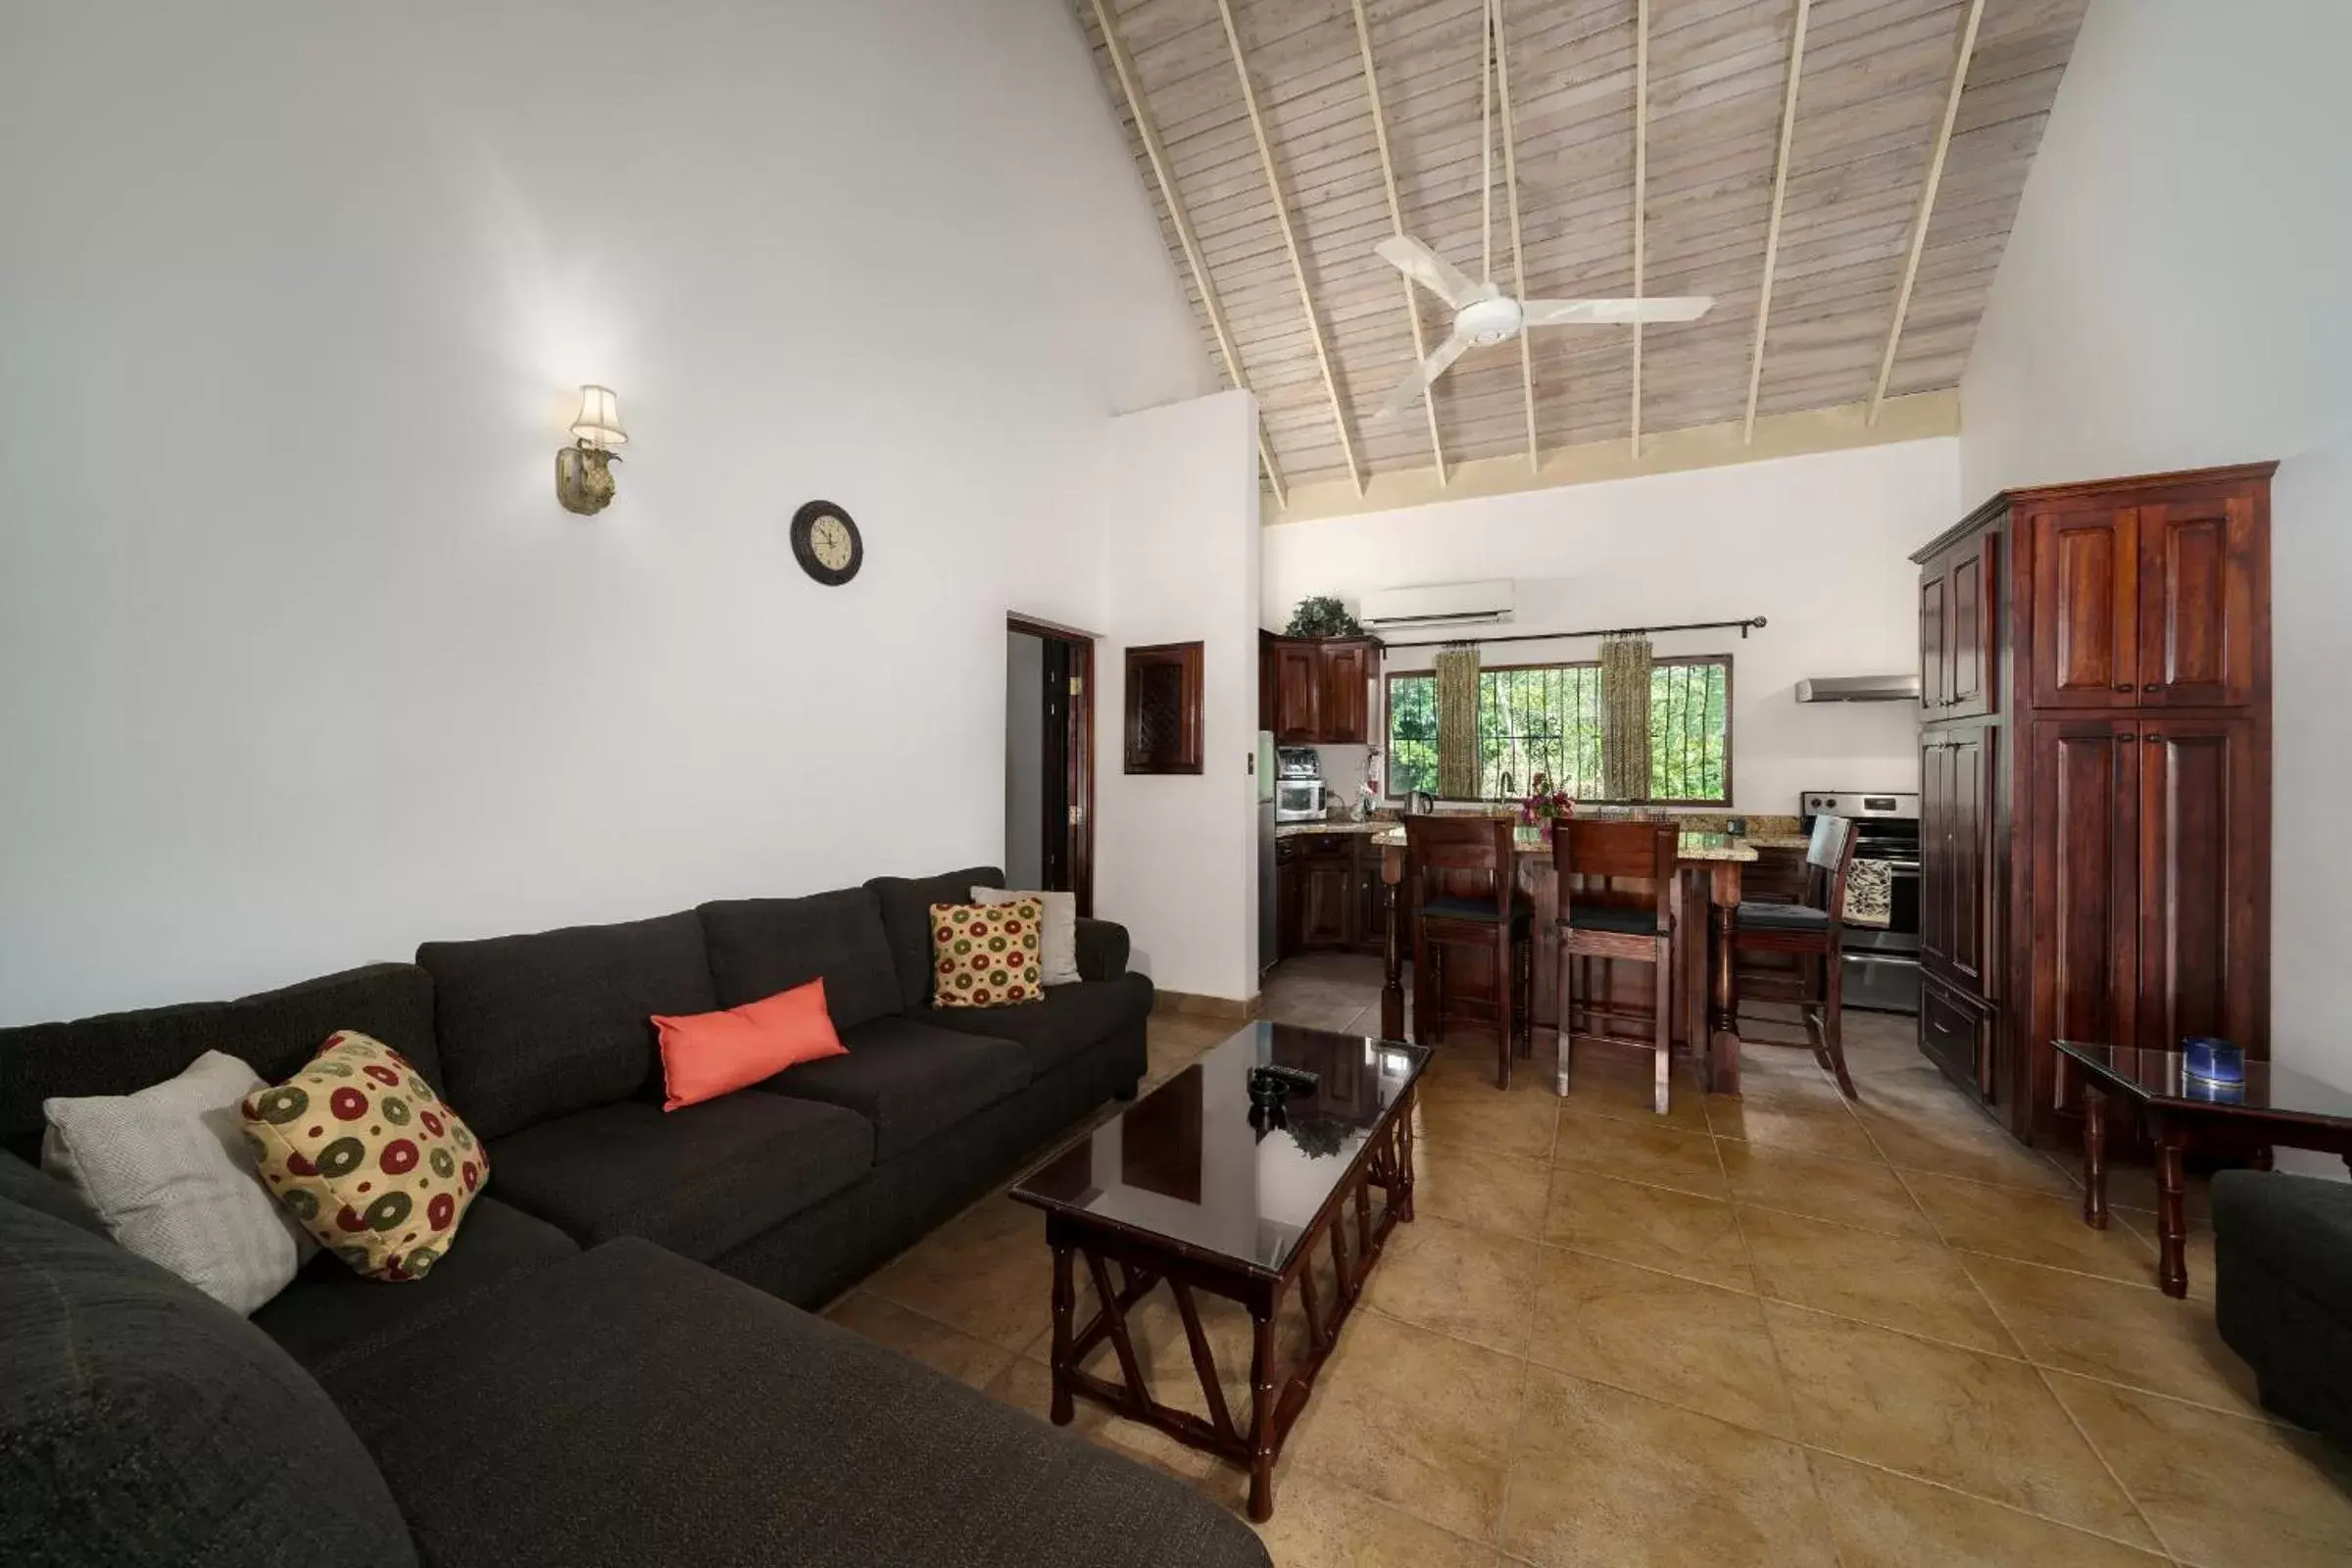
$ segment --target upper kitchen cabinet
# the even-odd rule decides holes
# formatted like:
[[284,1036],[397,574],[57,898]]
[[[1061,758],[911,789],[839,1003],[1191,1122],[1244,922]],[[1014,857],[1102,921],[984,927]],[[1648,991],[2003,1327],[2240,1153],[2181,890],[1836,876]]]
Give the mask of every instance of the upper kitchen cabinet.
[[1260,723],[1282,744],[1370,744],[1370,684],[1376,673],[1382,645],[1372,638],[1305,639],[1261,634]]
[[1999,542],[1998,533],[1984,532],[1969,536],[1932,556],[1923,566],[1920,595],[1921,702],[1926,719],[1939,719],[1981,716],[1991,710],[1994,682],[1991,669],[1997,579],[1995,570]]

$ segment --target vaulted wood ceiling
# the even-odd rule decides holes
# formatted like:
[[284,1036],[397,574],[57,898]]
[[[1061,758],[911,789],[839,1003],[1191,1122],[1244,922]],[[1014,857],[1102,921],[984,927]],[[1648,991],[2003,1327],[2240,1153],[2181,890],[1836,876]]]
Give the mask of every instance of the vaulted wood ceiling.
[[[1493,118],[1491,274],[1505,291],[1536,297],[1711,294],[1717,304],[1701,321],[1641,329],[1622,326],[1538,329],[1516,343],[1472,351],[1438,385],[1431,408],[1382,419],[1378,409],[1418,358],[1407,290],[1372,247],[1399,227],[1476,277],[1482,273],[1484,0],[1074,0],[1204,334],[1223,373],[1261,400],[1261,456],[1277,498],[1413,470],[1449,476],[1460,464],[1619,441],[1639,465],[1642,437],[1728,423],[1743,439],[1778,416],[1843,408],[1874,420],[1880,400],[1955,387],[2086,0],[1501,0]],[[1430,347],[1449,330],[1446,307],[1425,294],[1410,302]]]

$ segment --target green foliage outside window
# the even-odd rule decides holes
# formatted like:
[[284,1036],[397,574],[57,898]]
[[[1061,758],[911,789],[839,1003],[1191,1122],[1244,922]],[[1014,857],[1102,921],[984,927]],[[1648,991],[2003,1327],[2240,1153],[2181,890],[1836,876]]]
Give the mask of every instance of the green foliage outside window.
[[[1601,707],[1597,664],[1582,663],[1482,670],[1478,726],[1481,757],[1480,794],[1491,800],[1527,794],[1538,771],[1578,800],[1601,800]],[[1652,669],[1649,801],[1728,805],[1730,660],[1717,658],[1659,662]],[[1414,788],[1435,792],[1437,776],[1436,686],[1433,674],[1412,672],[1387,678],[1388,793],[1398,798]]]

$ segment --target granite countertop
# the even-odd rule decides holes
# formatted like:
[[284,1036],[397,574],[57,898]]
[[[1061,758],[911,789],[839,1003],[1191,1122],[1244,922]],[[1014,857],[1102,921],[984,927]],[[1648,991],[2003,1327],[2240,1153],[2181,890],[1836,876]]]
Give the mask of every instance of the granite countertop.
[[1803,852],[1810,848],[1810,836],[1794,833],[1773,833],[1769,834],[1750,834],[1745,841],[1749,846],[1761,850],[1792,850]]
[[1277,824],[1275,835],[1278,840],[1308,835],[1363,835],[1379,833],[1396,826],[1396,822],[1383,820],[1363,821],[1328,820],[1323,822],[1303,821]]
[[[1685,861],[1753,862],[1760,858],[1752,841],[1727,834],[1685,828],[1678,837],[1678,858]],[[1515,829],[1516,851],[1523,856],[1550,856],[1551,849],[1546,829],[1523,826]],[[1377,832],[1374,843],[1384,848],[1403,848],[1406,834],[1400,824],[1370,823],[1353,825]]]

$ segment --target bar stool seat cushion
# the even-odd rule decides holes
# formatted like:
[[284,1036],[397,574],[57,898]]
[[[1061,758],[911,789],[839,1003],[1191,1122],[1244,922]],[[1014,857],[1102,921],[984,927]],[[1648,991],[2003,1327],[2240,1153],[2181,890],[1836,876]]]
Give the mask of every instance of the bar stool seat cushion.
[[1574,929],[1647,936],[1660,935],[1657,926],[1658,917],[1654,907],[1620,906],[1572,906],[1565,924]]
[[[1497,922],[1497,907],[1494,900],[1464,897],[1443,897],[1424,901],[1420,908],[1423,917],[1480,922],[1492,925]],[[1511,915],[1512,924],[1516,925],[1533,919],[1533,906],[1521,901],[1514,905]]]
[[1762,902],[1742,902],[1738,907],[1738,919],[1740,925],[1788,929],[1822,929],[1827,927],[1829,919],[1827,911],[1804,905]]

